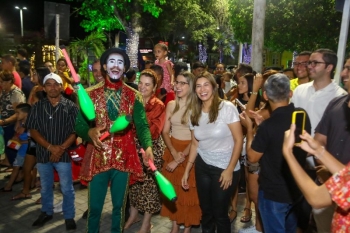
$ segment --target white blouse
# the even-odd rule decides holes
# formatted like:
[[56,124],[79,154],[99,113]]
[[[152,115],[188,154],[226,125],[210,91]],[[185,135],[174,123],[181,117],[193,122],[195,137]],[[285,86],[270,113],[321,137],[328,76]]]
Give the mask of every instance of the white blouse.
[[[225,169],[226,169],[231,159],[234,145],[233,137],[228,125],[235,122],[240,121],[238,111],[236,107],[231,102],[227,101],[222,101],[219,112],[218,116],[215,122],[209,124],[209,114],[203,112],[199,120],[199,126],[193,126],[190,122],[190,129],[194,131],[194,135],[198,142],[198,146],[197,151],[206,164]],[[235,172],[240,169],[240,164],[238,161],[235,168]]]

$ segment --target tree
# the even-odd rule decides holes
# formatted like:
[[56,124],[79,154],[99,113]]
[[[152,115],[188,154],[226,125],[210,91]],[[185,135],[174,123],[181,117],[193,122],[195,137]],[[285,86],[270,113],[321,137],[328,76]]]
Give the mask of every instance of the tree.
[[70,43],[70,48],[72,56],[75,56],[79,58],[83,61],[79,70],[79,72],[82,78],[87,80],[89,87],[90,85],[90,77],[88,68],[89,62],[89,54],[91,53],[96,57],[94,58],[98,58],[101,56],[105,49],[104,44],[105,41],[106,43],[106,36],[101,32],[97,31],[93,32],[88,36],[82,40],[78,39]]
[[[276,51],[291,51],[314,50],[322,47],[337,50],[337,45],[340,29],[341,13],[335,11],[335,0],[305,0],[301,1],[297,0],[267,0],[265,28],[265,46],[270,49]],[[230,5],[231,21],[235,37],[240,42],[251,42],[252,26],[253,0],[232,0]]]
[[[164,4],[166,0],[108,0],[110,1],[103,0],[74,0],[76,1],[82,2],[81,8],[77,9],[78,13],[86,18],[80,25],[87,31],[91,31],[95,30],[100,31],[104,28],[108,31],[115,29],[121,29],[125,31],[128,36],[127,45],[127,52],[130,58],[131,64],[132,67],[137,65],[137,48],[139,36],[143,29],[140,22],[142,12],[146,12],[150,14],[154,17],[158,17],[161,11],[160,5]],[[66,0],[69,1],[75,1],[73,0]]]
[[216,2],[210,5],[210,12],[216,20],[217,30],[213,34],[214,45],[212,50],[217,50],[220,55],[219,63],[223,61],[223,55],[228,55],[233,57],[232,53],[233,47],[236,41],[234,37],[232,27],[229,22],[230,18],[229,8],[229,4],[228,0],[217,0]]

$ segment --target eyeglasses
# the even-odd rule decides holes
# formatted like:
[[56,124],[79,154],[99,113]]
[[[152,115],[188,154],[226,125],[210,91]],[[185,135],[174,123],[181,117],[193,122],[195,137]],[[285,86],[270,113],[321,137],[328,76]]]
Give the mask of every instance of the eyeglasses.
[[293,64],[293,67],[302,66],[307,66],[308,64],[308,62],[304,61],[306,62],[295,62],[291,63]]
[[315,67],[319,64],[328,64],[326,62],[312,61],[308,61],[308,65],[312,66],[310,67]]
[[175,85],[180,85],[181,87],[185,85],[186,84],[190,84],[187,82],[175,81]]

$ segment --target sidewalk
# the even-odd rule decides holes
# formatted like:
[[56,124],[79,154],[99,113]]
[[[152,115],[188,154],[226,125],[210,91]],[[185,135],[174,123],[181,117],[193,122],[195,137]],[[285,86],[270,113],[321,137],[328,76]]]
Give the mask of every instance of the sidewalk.
[[[31,226],[40,214],[40,205],[35,204],[35,201],[40,197],[40,193],[34,190],[32,192],[32,198],[18,201],[11,201],[11,197],[19,193],[22,188],[23,183],[13,185],[13,191],[6,193],[0,193],[0,211],[1,215],[0,222],[0,233],[27,233],[31,232],[40,233],[59,233],[66,232],[62,213],[54,214],[53,219],[47,223],[41,228],[35,228]],[[81,218],[84,212],[87,208],[87,189],[80,189],[80,185],[78,184],[74,186],[76,193],[75,205],[76,209],[76,215],[75,220],[77,224],[77,230],[69,232],[86,233],[86,220]],[[106,198],[101,221],[100,233],[110,233],[112,204],[109,191],[108,192]],[[171,228],[171,222],[169,219],[156,215],[152,217],[152,225],[153,223],[152,233],[169,233]],[[240,228],[252,226],[255,214],[253,209],[253,217],[251,222],[245,224],[240,222],[239,220],[243,212],[244,204],[244,194],[240,194],[238,201],[238,215],[236,219],[233,223],[232,232],[237,232]],[[54,204],[63,199],[59,189],[59,184],[56,182],[54,193]],[[129,229],[124,232],[126,233],[133,233],[138,231],[141,224],[140,222],[135,224]],[[3,177],[11,173],[6,173],[0,172],[0,188],[4,186],[7,181],[8,180]],[[193,228],[192,233],[197,233],[201,232],[200,226],[197,228]]]

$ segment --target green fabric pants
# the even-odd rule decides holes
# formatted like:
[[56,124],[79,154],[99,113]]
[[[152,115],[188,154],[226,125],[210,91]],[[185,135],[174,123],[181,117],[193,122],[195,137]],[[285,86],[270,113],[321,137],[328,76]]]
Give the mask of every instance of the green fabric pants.
[[127,198],[129,177],[129,173],[111,169],[111,170],[95,175],[91,181],[88,186],[88,210],[87,233],[98,233],[99,231],[101,214],[102,212],[106,194],[109,183],[110,181],[110,188],[113,207],[112,214],[111,213],[112,220],[111,233],[122,233],[125,219],[124,218],[125,205]]

